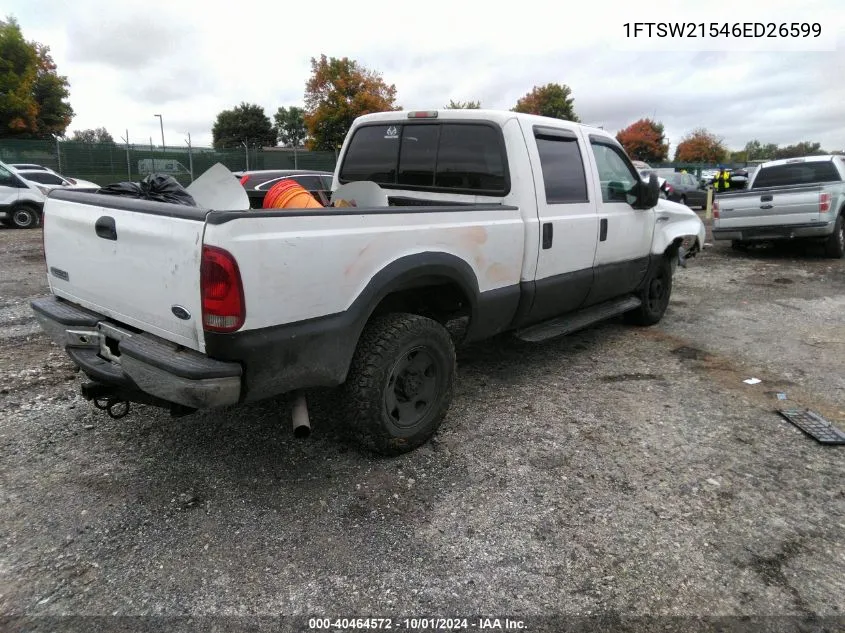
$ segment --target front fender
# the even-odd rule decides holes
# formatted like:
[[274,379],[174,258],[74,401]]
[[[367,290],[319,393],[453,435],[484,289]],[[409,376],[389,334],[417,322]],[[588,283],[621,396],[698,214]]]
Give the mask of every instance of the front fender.
[[688,253],[694,253],[702,249],[705,239],[706,230],[704,224],[697,214],[687,206],[667,200],[661,199],[655,208],[655,228],[652,245],[651,253],[657,255],[665,253],[669,247],[676,243],[683,246]]

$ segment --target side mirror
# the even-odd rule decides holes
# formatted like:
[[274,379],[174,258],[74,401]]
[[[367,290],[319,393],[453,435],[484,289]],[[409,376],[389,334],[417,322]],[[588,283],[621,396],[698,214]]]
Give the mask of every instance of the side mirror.
[[640,181],[636,186],[636,199],[632,206],[635,209],[645,210],[656,206],[660,198],[660,186],[656,174],[651,174],[647,183]]

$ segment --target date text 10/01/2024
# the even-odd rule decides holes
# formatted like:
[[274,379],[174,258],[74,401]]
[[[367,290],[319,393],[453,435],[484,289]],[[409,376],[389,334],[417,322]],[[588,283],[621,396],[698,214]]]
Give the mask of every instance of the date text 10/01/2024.
[[390,630],[394,629],[415,631],[436,630],[492,630],[521,631],[525,629],[524,621],[515,619],[505,618],[407,618],[400,619],[384,618],[310,618],[307,625],[310,630],[340,630],[379,629]]
[[803,22],[781,23],[741,22],[734,23],[654,22],[624,23],[625,34],[627,38],[645,37],[672,38],[787,38],[817,38],[821,36],[822,28],[820,23],[809,23]]

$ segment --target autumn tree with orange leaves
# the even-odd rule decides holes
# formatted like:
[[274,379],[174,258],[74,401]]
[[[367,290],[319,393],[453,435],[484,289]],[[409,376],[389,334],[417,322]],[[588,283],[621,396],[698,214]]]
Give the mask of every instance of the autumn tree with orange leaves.
[[669,147],[665,140],[664,126],[660,123],[645,118],[637,121],[617,133],[616,138],[631,158],[635,160],[658,163],[663,161],[668,157]]
[[305,98],[305,122],[309,135],[308,150],[333,150],[341,145],[355,118],[365,114],[402,109],[395,105],[396,89],[394,84],[387,85],[379,73],[367,69],[354,60],[344,57],[340,59],[321,55],[320,59],[311,58],[312,74],[306,85]]
[[683,138],[676,149],[674,158],[675,162],[690,162],[717,163],[727,159],[729,152],[720,139],[703,128],[698,128]]

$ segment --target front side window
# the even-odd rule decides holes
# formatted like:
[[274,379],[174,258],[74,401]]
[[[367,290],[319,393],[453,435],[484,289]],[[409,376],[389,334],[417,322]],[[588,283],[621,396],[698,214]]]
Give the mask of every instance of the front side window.
[[2,166],[0,166],[0,186],[11,187],[18,187],[18,182],[15,176],[8,170]]
[[639,179],[622,155],[619,149],[611,145],[598,142],[591,142],[592,151],[595,157],[601,184],[602,199],[604,203],[626,202],[632,205],[636,198],[633,190]]

